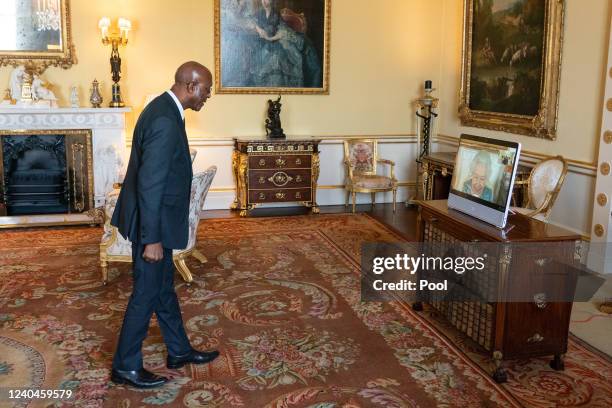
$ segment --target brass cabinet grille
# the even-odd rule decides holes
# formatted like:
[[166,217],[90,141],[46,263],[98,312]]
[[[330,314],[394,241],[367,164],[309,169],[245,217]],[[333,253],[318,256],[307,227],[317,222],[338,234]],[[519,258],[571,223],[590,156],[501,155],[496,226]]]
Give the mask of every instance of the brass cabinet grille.
[[[428,302],[435,310],[446,318],[451,324],[487,350],[492,350],[493,346],[494,310],[494,305],[487,302],[472,302],[468,301],[458,302],[443,301],[436,298],[436,292],[422,291],[421,295],[424,301]],[[489,300],[498,287],[498,273],[482,273],[480,274],[464,274],[460,285],[455,290],[462,290]],[[432,246],[432,250],[441,250],[452,245],[460,245],[461,241],[438,227],[434,223],[424,222],[424,242],[444,245]],[[478,257],[478,254],[468,253],[474,246],[466,245],[467,251],[463,256]],[[498,264],[494,254],[489,251],[487,255],[492,264]],[[434,256],[439,255],[444,257],[444,254],[430,254]]]

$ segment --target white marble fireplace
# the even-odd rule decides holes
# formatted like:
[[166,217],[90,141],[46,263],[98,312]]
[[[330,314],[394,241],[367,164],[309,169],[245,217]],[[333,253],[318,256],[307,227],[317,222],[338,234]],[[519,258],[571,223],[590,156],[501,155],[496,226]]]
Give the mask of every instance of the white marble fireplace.
[[[91,131],[93,164],[93,207],[98,208],[103,205],[105,194],[113,188],[113,184],[121,179],[126,165],[126,114],[132,110],[128,108],[61,108],[49,109],[5,107],[0,107],[0,131],[22,131],[35,133],[41,130],[57,130],[60,134],[62,130],[83,129]],[[97,223],[101,221],[99,217],[100,213],[94,210],[77,214],[54,214],[19,216],[0,216],[0,227],[81,223]]]

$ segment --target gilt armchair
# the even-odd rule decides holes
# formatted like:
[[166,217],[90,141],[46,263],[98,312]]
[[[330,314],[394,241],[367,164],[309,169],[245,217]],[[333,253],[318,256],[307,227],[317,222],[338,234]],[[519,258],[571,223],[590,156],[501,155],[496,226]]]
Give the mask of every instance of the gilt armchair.
[[[393,161],[382,159],[378,157],[377,144],[377,140],[361,139],[350,140],[344,141],[344,162],[346,173],[345,190],[346,188],[346,197],[345,206],[349,205],[349,196],[352,196],[352,212],[355,213],[356,199],[356,193],[371,193],[371,198],[372,206],[375,206],[375,195],[379,192],[386,192],[391,191],[393,195],[393,213],[396,209],[397,181],[395,177],[394,170],[395,163]],[[377,173],[378,164],[388,165],[390,169],[388,176]]]
[[[217,166],[210,166],[207,170],[195,174],[192,180],[189,213],[189,231],[187,248],[173,251],[173,263],[183,278],[188,284],[194,279],[185,261],[191,255],[202,263],[208,262],[206,257],[196,249],[196,240],[199,221],[199,213],[204,203],[207,194],[217,170]],[[116,227],[110,225],[110,221],[121,189],[117,188],[107,194],[105,206],[105,216],[104,233],[100,245],[100,263],[104,285],[108,280],[108,262],[132,262],[132,243],[120,235]],[[192,153],[192,160],[195,155]]]
[[546,221],[552,209],[565,179],[568,169],[568,165],[565,159],[561,156],[557,156],[541,161],[532,169],[528,180],[522,181],[515,181],[516,185],[526,184],[528,199],[527,204],[523,207],[511,207],[514,212],[538,219],[542,221]]

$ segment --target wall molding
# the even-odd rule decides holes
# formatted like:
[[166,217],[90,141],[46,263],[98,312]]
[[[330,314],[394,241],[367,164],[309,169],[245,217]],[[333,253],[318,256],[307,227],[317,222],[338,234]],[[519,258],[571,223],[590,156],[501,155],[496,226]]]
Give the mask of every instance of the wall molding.
[[[233,186],[223,186],[219,187],[211,187],[208,192],[216,192],[214,193],[223,192],[235,192],[236,188]],[[316,190],[328,190],[339,189],[343,189],[346,187],[343,185],[318,185]],[[416,186],[416,182],[406,181],[408,182],[398,182],[398,188],[412,188]]]
[[[417,137],[415,133],[407,133],[403,134],[399,133],[397,134],[378,134],[374,135],[370,134],[356,135],[291,135],[290,139],[298,139],[302,137],[315,137],[321,139],[321,144],[326,144],[330,145],[337,144],[342,145],[344,140],[359,139],[373,139],[377,140],[379,144],[413,144],[417,142]],[[188,137],[190,147],[234,147],[234,136],[220,137]],[[131,139],[127,141],[127,147],[131,147]]]

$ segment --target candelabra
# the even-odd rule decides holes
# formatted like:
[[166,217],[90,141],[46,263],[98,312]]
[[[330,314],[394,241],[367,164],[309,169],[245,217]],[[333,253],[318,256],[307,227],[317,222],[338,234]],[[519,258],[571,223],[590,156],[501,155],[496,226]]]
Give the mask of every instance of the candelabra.
[[[428,174],[427,169],[423,169],[422,160],[423,157],[429,155],[431,146],[431,136],[434,118],[439,115],[434,111],[438,106],[438,98],[434,97],[430,94],[434,91],[431,80],[426,80],[424,86],[424,96],[416,100],[417,108],[416,114],[418,123],[417,142],[417,159],[416,157],[417,168],[416,199],[424,199]],[[415,200],[410,200],[406,202],[407,205],[412,204]]]
[[111,45],[112,49],[111,53],[110,62],[113,82],[112,89],[112,99],[109,105],[111,107],[123,107],[124,103],[122,99],[119,82],[121,77],[121,59],[119,55],[119,46],[125,46],[128,42],[128,34],[131,29],[131,22],[124,18],[118,18],[118,31],[114,30],[110,33],[108,28],[111,28],[111,20],[107,16],[100,19],[100,20],[98,25],[101,31],[103,45]]
[[424,87],[425,95],[421,98],[417,99],[417,108],[416,115],[420,120],[420,127],[417,137],[417,144],[419,148],[417,162],[419,162],[422,157],[429,154],[431,145],[431,132],[433,125],[433,119],[439,115],[432,110],[438,107],[438,98],[434,98],[430,93],[434,90],[432,87],[432,81],[426,80]]

